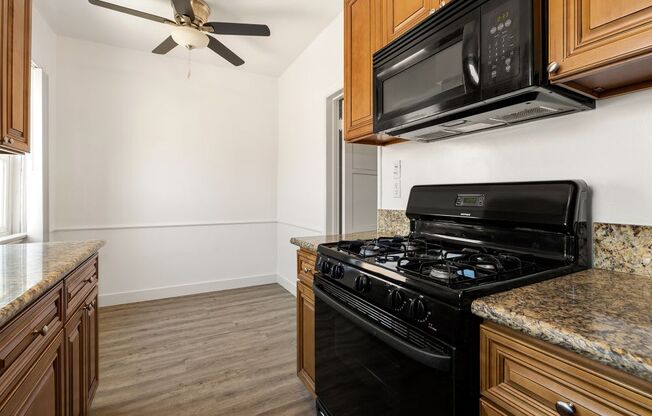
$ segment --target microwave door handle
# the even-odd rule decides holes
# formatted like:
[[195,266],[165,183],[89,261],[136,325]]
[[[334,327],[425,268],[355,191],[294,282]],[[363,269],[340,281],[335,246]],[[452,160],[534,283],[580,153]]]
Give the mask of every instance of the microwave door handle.
[[381,327],[369,322],[351,311],[333,299],[318,287],[314,286],[314,290],[315,296],[324,302],[338,313],[346,318],[359,327],[386,344],[410,358],[430,368],[447,372],[451,370],[451,365],[452,357],[448,355],[443,355],[419,348],[407,342]]
[[480,85],[479,52],[479,21],[474,19],[465,25],[463,31],[463,46],[462,50],[463,56],[463,63],[464,85],[467,92],[477,89]]

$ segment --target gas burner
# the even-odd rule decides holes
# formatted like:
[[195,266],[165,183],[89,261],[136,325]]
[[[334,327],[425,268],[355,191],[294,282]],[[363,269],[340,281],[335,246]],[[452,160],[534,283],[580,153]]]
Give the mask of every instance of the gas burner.
[[429,276],[435,279],[444,280],[450,280],[456,276],[452,271],[451,273],[450,267],[444,264],[436,264],[431,267],[430,271]]
[[363,257],[372,257],[376,256],[381,253],[382,248],[377,246],[378,245],[365,245],[360,248],[359,255]]

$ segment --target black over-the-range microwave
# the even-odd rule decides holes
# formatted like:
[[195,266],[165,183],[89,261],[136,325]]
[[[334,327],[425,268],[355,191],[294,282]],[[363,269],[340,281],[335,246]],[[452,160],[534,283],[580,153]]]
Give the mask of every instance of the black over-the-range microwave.
[[455,0],[404,35],[374,54],[374,132],[411,140],[432,141],[554,116],[593,109],[596,102],[592,99],[549,83],[548,72],[556,70],[555,63],[548,67],[547,0]]

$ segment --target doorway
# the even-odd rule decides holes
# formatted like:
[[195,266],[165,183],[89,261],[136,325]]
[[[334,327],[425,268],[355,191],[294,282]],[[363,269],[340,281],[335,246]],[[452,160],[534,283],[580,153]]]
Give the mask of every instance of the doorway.
[[378,166],[379,150],[375,146],[347,143],[343,140],[343,95],[341,90],[328,98],[327,105],[327,222],[327,233],[333,235],[377,230],[378,193]]

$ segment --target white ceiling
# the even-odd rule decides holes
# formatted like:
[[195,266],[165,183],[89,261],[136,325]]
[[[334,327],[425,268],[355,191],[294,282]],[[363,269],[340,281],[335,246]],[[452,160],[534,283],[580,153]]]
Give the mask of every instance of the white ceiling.
[[[227,36],[216,37],[246,61],[241,70],[278,76],[305,48],[342,10],[343,1],[337,0],[206,0],[212,10],[209,21],[228,21],[232,22],[266,24],[271,28],[271,38]],[[57,34],[125,48],[150,51],[170,34],[170,26],[165,25],[90,5],[86,0],[34,0],[34,4]],[[170,0],[108,0],[114,3],[172,19],[173,15]],[[232,66],[208,49],[192,51],[192,60],[228,67]],[[178,47],[167,55],[187,60],[187,51]]]

